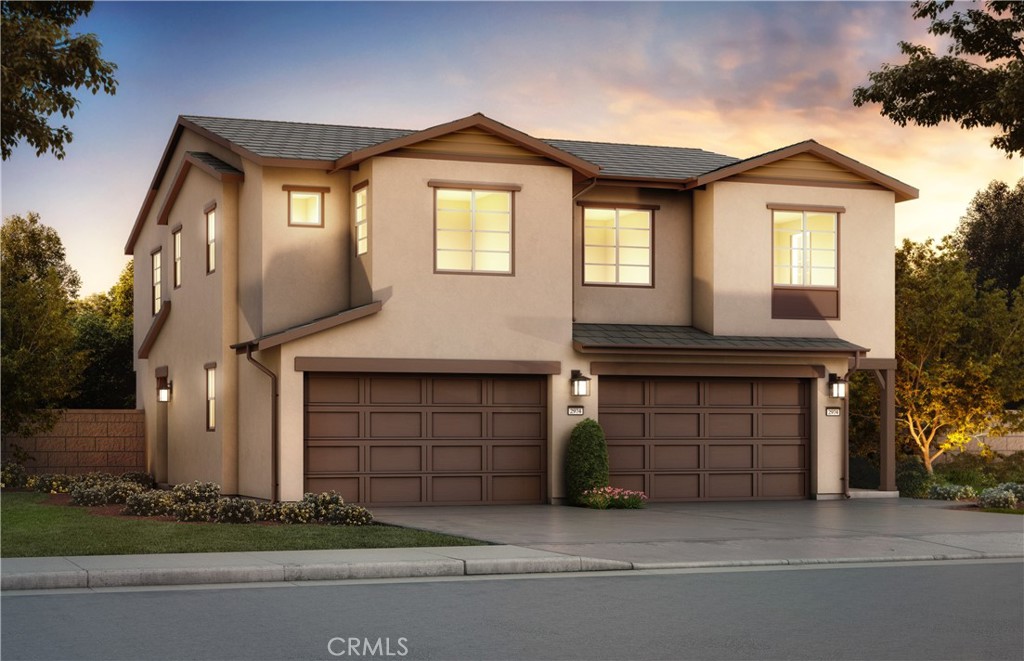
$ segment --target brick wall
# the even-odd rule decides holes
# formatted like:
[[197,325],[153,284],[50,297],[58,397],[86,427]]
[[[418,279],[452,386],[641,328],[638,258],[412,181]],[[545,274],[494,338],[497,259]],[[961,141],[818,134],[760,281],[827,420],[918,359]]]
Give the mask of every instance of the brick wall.
[[108,472],[116,475],[126,471],[145,471],[145,449],[144,410],[77,409],[63,411],[53,429],[33,437],[9,437],[4,445],[4,459],[7,459],[8,447],[12,443],[18,445],[34,458],[25,464],[29,473],[69,473]]

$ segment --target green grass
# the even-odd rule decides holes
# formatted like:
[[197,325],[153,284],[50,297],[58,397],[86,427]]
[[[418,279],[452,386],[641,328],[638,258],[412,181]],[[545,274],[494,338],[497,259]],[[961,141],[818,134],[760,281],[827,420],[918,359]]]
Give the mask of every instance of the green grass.
[[228,524],[184,523],[94,515],[85,507],[45,504],[46,494],[5,492],[0,499],[0,557],[26,557],[125,554],[378,548],[481,545],[478,541],[442,534],[384,525],[358,526]]
[[1010,508],[980,508],[980,511],[992,513],[998,513],[1011,514],[1024,515],[1024,509]]

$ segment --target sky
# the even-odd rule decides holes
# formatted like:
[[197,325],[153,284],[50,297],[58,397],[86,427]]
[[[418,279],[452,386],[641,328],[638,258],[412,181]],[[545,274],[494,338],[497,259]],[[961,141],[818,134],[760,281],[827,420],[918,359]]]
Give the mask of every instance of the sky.
[[953,231],[975,193],[996,179],[1013,183],[1024,176],[1024,163],[989,146],[994,130],[962,130],[953,123],[935,127],[895,126],[873,106],[854,108],[851,91],[884,63],[903,63],[897,42],[905,40],[941,48],[942,42],[926,32],[927,23],[913,20],[909,2],[444,3],[236,2],[100,2],[73,30],[96,33],[103,45],[102,56],[118,64],[116,96],[79,94],[80,107],[67,124],[75,136],[63,161],[21,145],[0,167],[3,217],[35,211],[62,236],[69,262],[82,275],[82,295],[110,289],[127,260],[123,248],[178,115],[189,114],[414,129],[421,129],[479,112],[536,137],[693,147],[744,158],[810,138],[920,189],[920,199],[896,205],[896,242],[941,237]]

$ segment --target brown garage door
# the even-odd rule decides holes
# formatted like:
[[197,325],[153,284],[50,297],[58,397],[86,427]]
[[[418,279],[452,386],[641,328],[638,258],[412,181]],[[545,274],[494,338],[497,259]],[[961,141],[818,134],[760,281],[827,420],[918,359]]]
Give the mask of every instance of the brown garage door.
[[546,383],[544,377],[435,375],[313,374],[306,375],[305,486],[307,491],[337,490],[347,501],[374,505],[539,503],[545,501],[547,440]]
[[808,497],[809,434],[808,383],[798,379],[717,379],[600,377],[599,417],[608,439],[612,485],[645,491],[652,501],[763,499],[796,499]]

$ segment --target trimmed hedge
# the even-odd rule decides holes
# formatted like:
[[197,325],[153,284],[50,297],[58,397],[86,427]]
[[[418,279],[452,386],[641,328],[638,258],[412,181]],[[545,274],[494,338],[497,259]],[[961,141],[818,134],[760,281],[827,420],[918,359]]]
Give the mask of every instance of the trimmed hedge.
[[589,490],[607,487],[609,483],[609,464],[607,444],[603,430],[594,419],[587,418],[576,425],[572,431],[567,450],[565,469],[567,495],[570,502],[576,505],[584,505],[583,494]]

